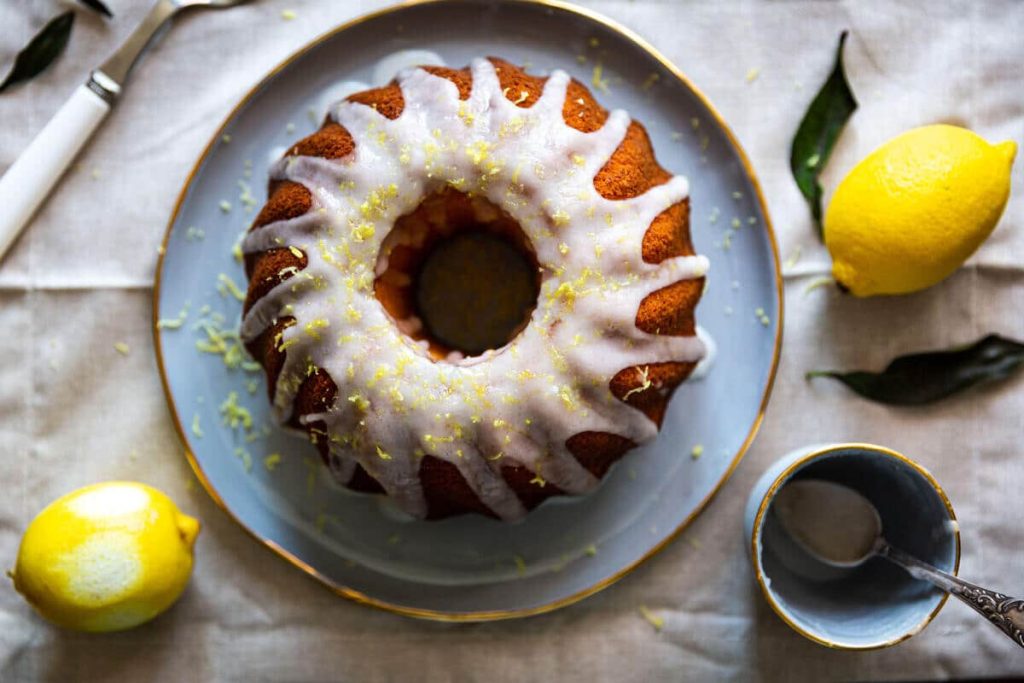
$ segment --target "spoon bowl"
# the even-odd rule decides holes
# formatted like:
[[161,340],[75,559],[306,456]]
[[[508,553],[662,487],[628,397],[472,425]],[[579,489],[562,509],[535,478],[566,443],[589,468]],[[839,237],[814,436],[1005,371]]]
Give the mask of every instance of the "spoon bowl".
[[882,523],[878,510],[868,499],[852,488],[830,481],[811,479],[802,479],[789,483],[781,488],[771,509],[773,517],[778,518],[778,527],[816,561],[835,568],[850,569],[861,565],[877,552],[882,533]]
[[853,489],[833,482],[811,479],[802,479],[783,485],[772,507],[773,513],[779,520],[779,526],[816,561],[832,567],[851,568],[861,565],[873,556],[883,557],[906,571],[911,577],[928,583],[962,600],[990,621],[1024,649],[1024,600],[1016,599],[970,583],[944,572],[889,544],[883,537],[881,519],[877,509],[868,499]]

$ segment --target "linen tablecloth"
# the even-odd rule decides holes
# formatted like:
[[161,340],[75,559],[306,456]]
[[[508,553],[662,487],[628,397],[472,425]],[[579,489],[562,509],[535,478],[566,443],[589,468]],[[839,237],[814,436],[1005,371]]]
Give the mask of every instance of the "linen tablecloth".
[[[861,301],[826,288],[804,293],[807,283],[827,272],[830,264],[788,170],[789,141],[809,101],[831,67],[838,32],[850,28],[845,62],[860,104],[823,176],[827,196],[852,164],[884,140],[916,125],[940,121],[964,124],[991,140],[1024,139],[1024,2],[744,1],[703,2],[595,0],[584,4],[634,29],[667,55],[703,89],[737,133],[763,183],[783,255],[802,254],[786,271],[785,344],[773,398],[758,440],[708,510],[669,548],[614,587],[571,607],[528,620],[476,625],[448,625],[410,620],[355,605],[332,594],[259,546],[214,505],[190,472],[165,406],[151,344],[151,295],[158,247],[178,191],[205,143],[236,101],[272,67],[325,29],[388,3],[369,1],[261,0],[225,13],[184,17],[138,69],[122,102],[0,267],[0,565],[12,566],[22,530],[48,501],[80,485],[108,479],[134,479],[157,486],[203,520],[195,576],[179,604],[158,620],[130,632],[98,636],[59,631],[38,618],[8,584],[0,588],[0,680],[108,681],[293,680],[565,681],[922,679],[1024,673],[1024,654],[955,599],[921,635],[888,650],[858,653],[828,651],[796,635],[771,612],[755,587],[741,531],[742,505],[754,481],[772,460],[804,443],[868,440],[899,449],[931,469],[949,493],[963,528],[962,576],[1017,595],[1024,593],[1024,376],[920,410],[894,409],[862,401],[835,384],[804,382],[805,370],[826,367],[879,367],[896,354],[974,340],[989,330],[1024,339],[1024,163],[1017,159],[1011,201],[997,230],[965,268],[941,285],[912,296]],[[81,10],[67,54],[34,82],[0,95],[0,170],[8,166],[94,65],[135,26],[149,0],[106,0],[117,15],[111,22]],[[0,3],[0,62],[7,64],[28,38],[71,0],[17,0]],[[638,613],[641,603],[666,620],[660,633]]]

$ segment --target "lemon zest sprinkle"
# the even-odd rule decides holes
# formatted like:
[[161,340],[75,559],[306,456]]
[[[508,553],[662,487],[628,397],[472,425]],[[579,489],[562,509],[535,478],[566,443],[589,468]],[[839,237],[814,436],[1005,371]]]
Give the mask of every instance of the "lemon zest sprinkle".
[[623,400],[627,399],[632,395],[636,393],[640,393],[645,391],[651,387],[652,383],[649,377],[650,366],[646,366],[644,369],[637,368],[637,373],[641,382],[640,386],[635,387],[627,392],[623,396]]
[[639,611],[643,618],[651,624],[655,629],[655,630],[660,632],[664,626],[664,618],[654,613],[644,605],[640,605]]
[[607,80],[603,74],[603,65],[599,62],[594,65],[592,72],[592,77],[591,81],[593,86],[594,87],[604,93],[609,93],[610,91]]
[[233,280],[225,272],[218,274],[218,283],[217,288],[222,296],[230,295],[239,301],[245,301],[246,295]]
[[246,431],[252,430],[252,419],[250,411],[246,408],[238,404],[238,392],[232,391],[221,405],[219,409],[225,425],[229,426],[233,429],[241,427]]

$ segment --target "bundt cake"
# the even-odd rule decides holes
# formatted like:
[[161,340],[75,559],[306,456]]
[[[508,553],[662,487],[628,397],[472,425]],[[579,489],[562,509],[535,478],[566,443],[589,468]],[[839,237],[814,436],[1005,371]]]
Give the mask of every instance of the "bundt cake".
[[[275,414],[285,426],[307,433],[338,482],[357,491],[385,493],[412,516],[435,519],[471,511],[513,521],[552,495],[586,493],[628,449],[655,436],[673,391],[692,371],[705,350],[695,333],[694,310],[702,291],[707,260],[693,252],[689,231],[688,182],[658,165],[646,130],[622,111],[606,112],[580,82],[557,70],[547,77],[535,77],[499,59],[489,57],[460,70],[431,66],[403,70],[391,84],[352,95],[331,108],[321,129],[295,144],[270,170],[269,198],[243,242],[249,285],[240,333],[249,351],[265,369]],[[483,292],[481,279],[508,286],[501,295]]]

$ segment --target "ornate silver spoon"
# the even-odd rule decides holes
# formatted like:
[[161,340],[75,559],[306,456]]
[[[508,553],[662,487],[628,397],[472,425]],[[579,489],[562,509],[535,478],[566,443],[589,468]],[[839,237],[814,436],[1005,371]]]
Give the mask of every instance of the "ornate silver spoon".
[[772,507],[783,529],[811,557],[827,566],[846,569],[857,567],[875,555],[883,557],[901,567],[916,579],[926,581],[960,599],[986,618],[1024,649],[1024,601],[975,585],[942,571],[891,545],[882,535],[882,523],[878,510],[869,500],[854,489],[829,481],[806,479],[791,482],[781,489]]
[[0,179],[0,206],[5,207],[0,214],[0,259],[85,144],[103,121],[118,98],[133,66],[157,33],[169,19],[182,10],[195,7],[226,8],[240,4],[247,0],[158,0],[140,24],[114,54],[93,72],[85,84],[80,86]]

